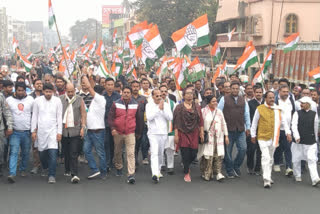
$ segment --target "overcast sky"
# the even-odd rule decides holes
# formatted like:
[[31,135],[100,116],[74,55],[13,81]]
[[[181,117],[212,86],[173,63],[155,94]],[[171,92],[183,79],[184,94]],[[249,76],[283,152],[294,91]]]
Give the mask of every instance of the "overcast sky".
[[[78,20],[84,21],[88,18],[94,18],[101,22],[102,16],[102,5],[120,5],[122,2],[122,0],[51,0],[52,2],[54,12],[56,16],[58,27],[61,32],[64,36],[69,34],[69,28]],[[11,16],[16,19],[23,21],[43,21],[44,25],[47,26],[48,20],[48,0],[0,0],[0,7],[7,7],[7,15]]]

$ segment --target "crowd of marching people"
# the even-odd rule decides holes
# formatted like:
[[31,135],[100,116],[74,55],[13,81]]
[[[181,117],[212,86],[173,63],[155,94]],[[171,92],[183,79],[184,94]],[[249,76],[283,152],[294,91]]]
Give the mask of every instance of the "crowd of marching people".
[[[287,79],[274,79],[265,84],[258,83],[254,85],[249,82],[241,81],[237,74],[218,77],[215,83],[211,83],[211,77],[207,77],[189,84],[182,90],[177,89],[175,79],[168,75],[160,78],[153,72],[144,72],[143,67],[138,70],[139,79],[129,78],[121,76],[116,79],[99,77],[94,75],[95,66],[80,65],[81,74],[70,81],[58,73],[53,74],[52,69],[41,59],[37,59],[36,64],[29,73],[12,69],[6,65],[2,65],[0,76],[0,114],[0,173],[2,177],[8,168],[8,183],[18,182],[17,175],[24,177],[30,173],[48,177],[48,183],[55,183],[57,163],[64,163],[64,176],[70,177],[70,183],[80,183],[80,177],[78,171],[79,163],[87,163],[89,170],[88,179],[105,179],[113,171],[117,177],[126,174],[128,184],[134,184],[136,170],[140,164],[151,166],[150,180],[157,184],[164,175],[173,175],[177,169],[175,159],[175,155],[181,155],[181,164],[183,168],[185,182],[191,182],[193,176],[199,176],[191,171],[193,163],[198,161],[200,168],[200,175],[205,181],[239,178],[244,172],[253,175],[262,176],[264,188],[270,188],[274,182],[271,174],[282,172],[284,163],[284,175],[294,178],[296,182],[302,182],[302,172],[309,172],[313,186],[320,184],[320,180],[317,169],[318,158],[319,112],[320,108],[318,86],[312,84],[303,87],[291,85]],[[246,159],[246,168],[242,165]]]

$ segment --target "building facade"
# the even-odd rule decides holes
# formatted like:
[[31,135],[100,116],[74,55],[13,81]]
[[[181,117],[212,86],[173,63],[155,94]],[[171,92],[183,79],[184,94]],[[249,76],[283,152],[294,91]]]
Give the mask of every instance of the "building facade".
[[[286,37],[293,33],[300,32],[301,42],[320,42],[320,0],[220,0],[216,21],[220,26],[220,33],[216,35],[222,49],[226,48],[226,52],[225,56],[229,63],[235,64],[242,53],[247,42],[251,40],[256,47],[260,63],[262,63],[265,56],[271,47],[275,48],[278,43],[282,43]],[[230,42],[226,34],[234,28],[237,28]],[[255,65],[253,68],[259,66]]]

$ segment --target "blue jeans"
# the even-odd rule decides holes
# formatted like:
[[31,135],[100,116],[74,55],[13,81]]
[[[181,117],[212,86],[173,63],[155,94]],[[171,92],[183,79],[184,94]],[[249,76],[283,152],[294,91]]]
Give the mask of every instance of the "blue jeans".
[[283,152],[285,156],[286,165],[286,168],[291,168],[292,170],[292,158],[291,147],[291,143],[288,142],[286,136],[285,131],[282,131],[281,129],[280,134],[279,141],[279,145],[276,149],[274,155],[274,164],[276,165],[280,165],[282,158]]
[[[225,156],[224,161],[225,161],[226,169],[228,175],[232,175],[234,174],[234,170],[239,170],[244,160],[246,153],[247,148],[245,132],[234,131],[230,131],[228,132],[229,136],[229,145],[226,146]],[[233,147],[235,143],[238,151],[238,152],[235,159],[233,161],[232,155]]]
[[114,141],[113,137],[111,133],[111,130],[108,126],[105,131],[105,137],[104,142],[106,157],[106,167],[108,168],[112,168],[113,166],[114,148]]
[[31,145],[31,136],[30,131],[26,130],[28,131],[13,131],[13,134],[10,136],[9,141],[10,150],[9,163],[9,174],[15,176],[16,176],[17,164],[19,155],[19,151],[21,147],[21,163],[19,167],[19,171],[26,171],[29,160],[29,157]]
[[49,149],[47,150],[46,150],[39,152],[40,159],[42,166],[43,169],[48,169],[48,174],[49,178],[51,176],[55,177],[56,173],[56,165],[58,153],[58,149]]
[[[88,130],[87,134],[85,137],[84,146],[83,150],[89,166],[93,174],[94,173],[99,171],[103,174],[106,174],[107,171],[106,166],[106,156],[104,144],[104,139],[105,131],[104,129],[97,132],[95,132]],[[94,147],[99,158],[100,171],[97,167],[97,166],[96,162],[92,153],[92,148]]]

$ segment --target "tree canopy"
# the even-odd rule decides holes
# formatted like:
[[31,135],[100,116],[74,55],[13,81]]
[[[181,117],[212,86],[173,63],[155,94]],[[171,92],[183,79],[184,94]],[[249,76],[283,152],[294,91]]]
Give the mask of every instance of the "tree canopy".
[[163,40],[164,44],[167,49],[171,48],[175,45],[171,39],[171,34],[177,30],[185,26],[191,22],[198,17],[206,13],[208,14],[208,18],[210,31],[210,39],[212,43],[215,38],[216,27],[214,22],[216,18],[216,16],[218,5],[218,0],[200,0],[196,1],[192,0],[138,0],[132,5],[135,7],[138,20],[141,21],[147,20],[149,23],[153,23],[157,24]]

